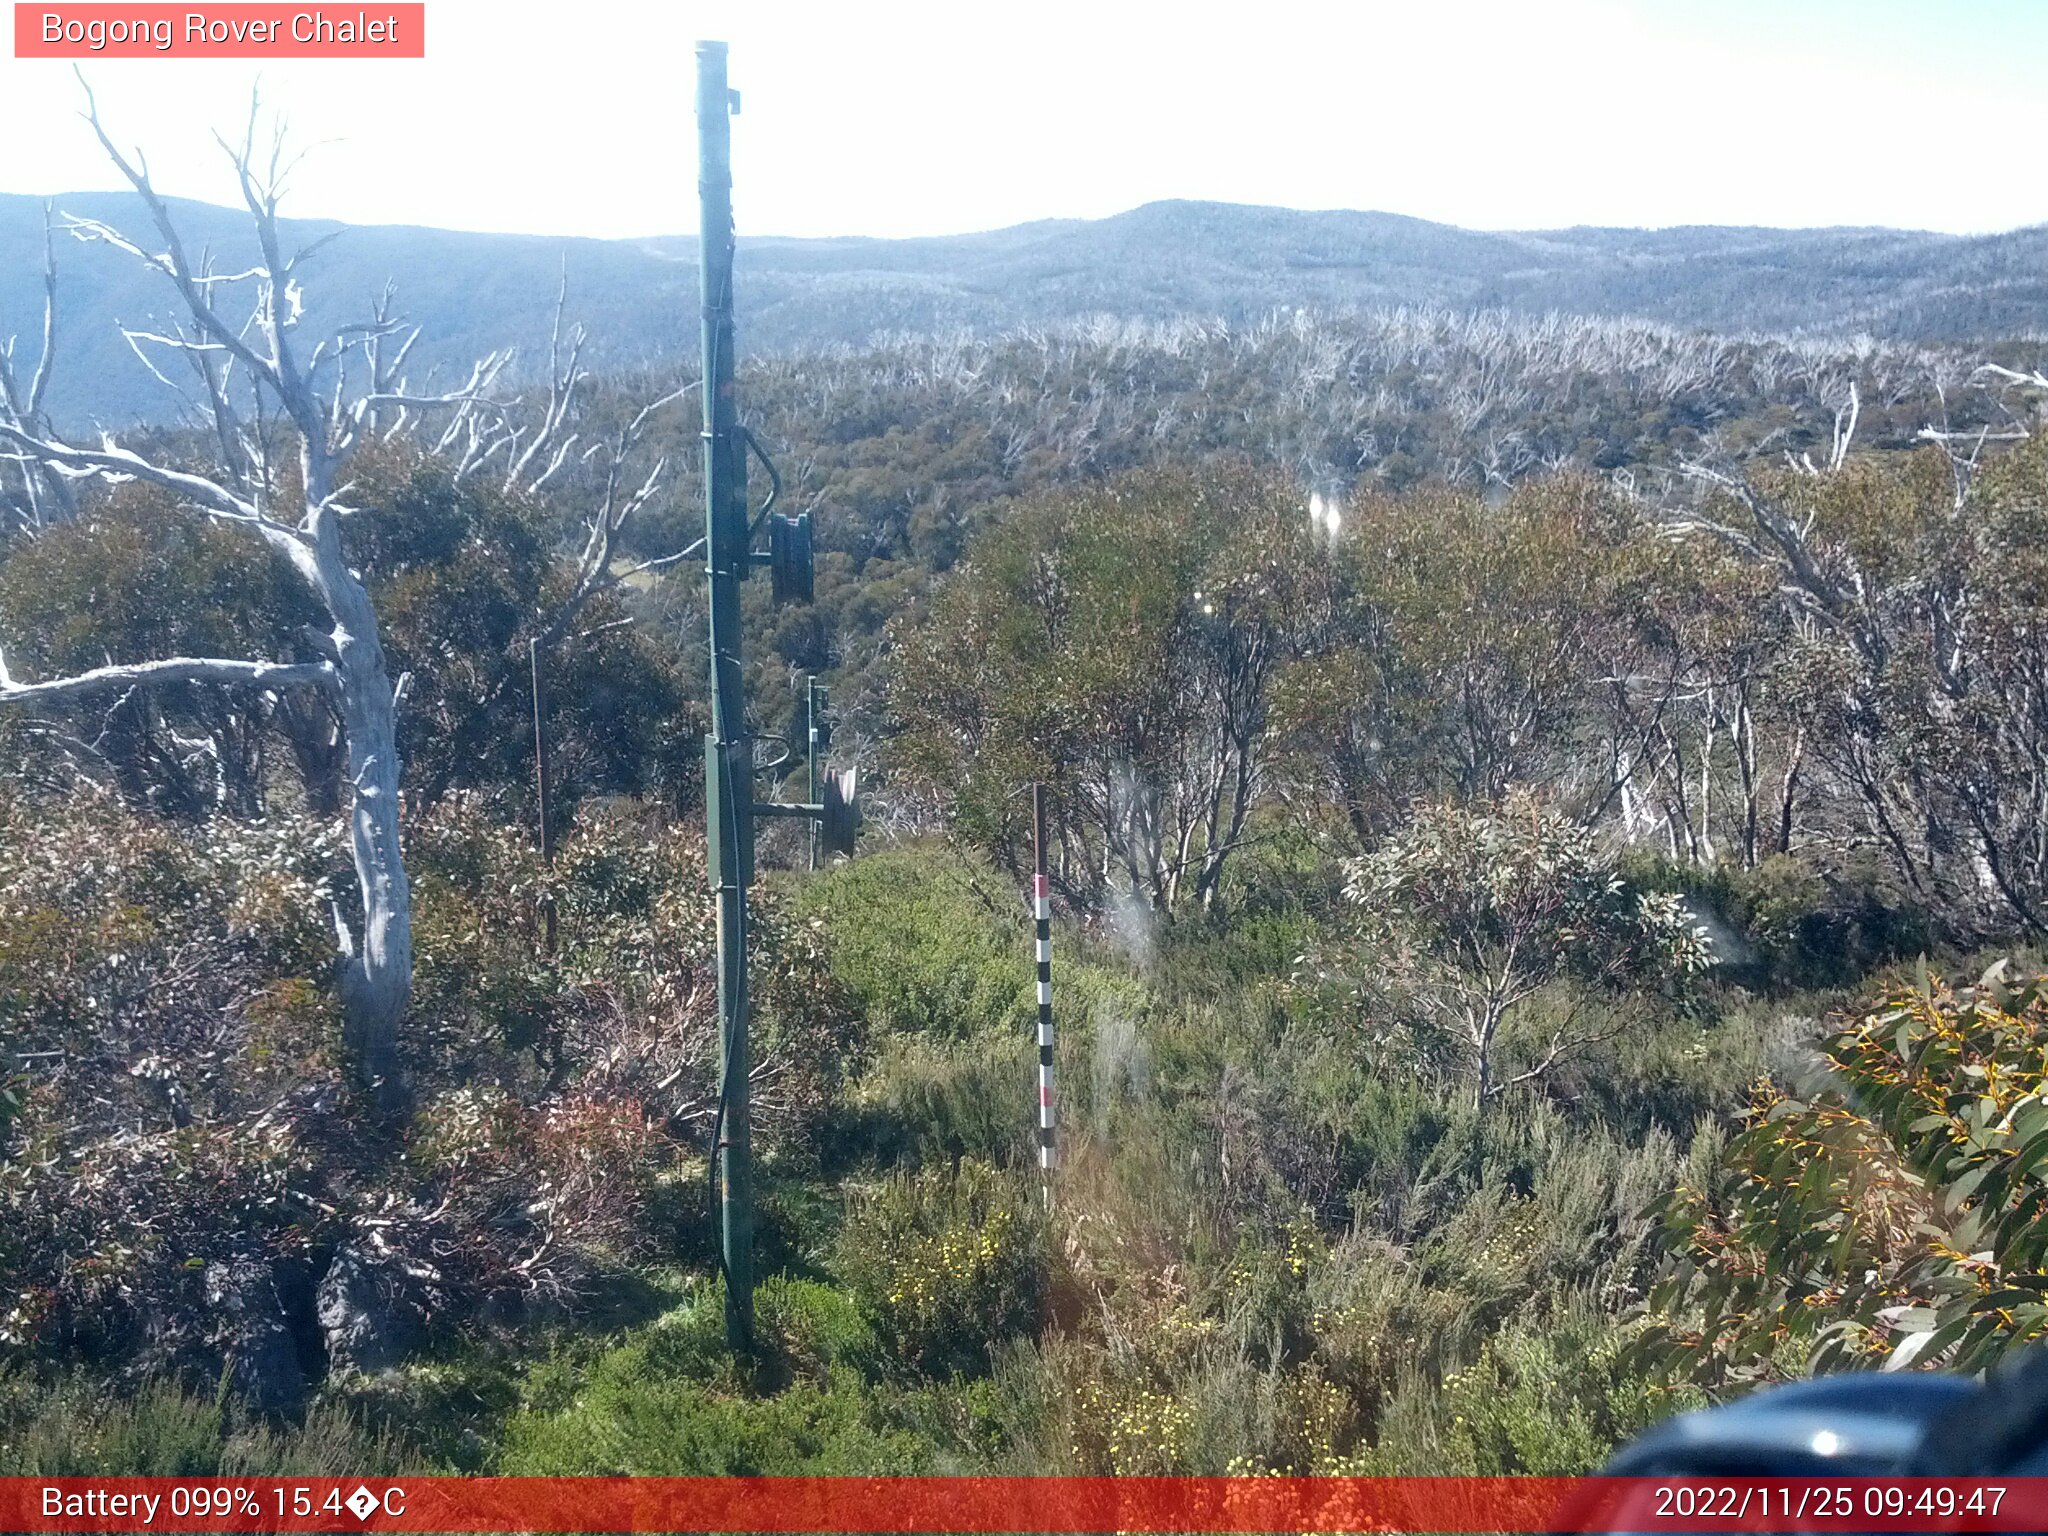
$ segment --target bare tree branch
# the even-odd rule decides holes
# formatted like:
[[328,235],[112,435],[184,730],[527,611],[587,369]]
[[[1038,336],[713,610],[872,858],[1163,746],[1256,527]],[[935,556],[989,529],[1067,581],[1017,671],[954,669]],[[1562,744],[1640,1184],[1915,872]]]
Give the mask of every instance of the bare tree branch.
[[610,444],[603,492],[586,525],[584,543],[578,559],[578,578],[570,593],[541,627],[535,643],[544,648],[552,645],[567,632],[583,609],[600,594],[614,589],[629,577],[657,571],[691,556],[704,547],[701,539],[681,550],[620,569],[616,558],[619,541],[645,506],[656,496],[667,472],[667,457],[658,458],[635,489],[628,491],[623,468],[649,422],[662,409],[687,395],[696,385],[692,381],[644,405]]
[[128,665],[110,665],[56,680],[31,684],[12,678],[0,654],[0,704],[61,701],[112,689],[152,683],[192,682],[260,687],[273,690],[296,687],[332,688],[337,676],[329,663],[288,663],[212,658],[172,658]]
[[115,479],[132,478],[145,480],[185,494],[200,511],[226,521],[251,525],[282,548],[302,546],[298,532],[266,516],[258,508],[209,478],[164,467],[109,442],[98,450],[79,449],[55,440],[35,437],[7,423],[0,423],[0,438],[12,442],[40,460],[64,468]]

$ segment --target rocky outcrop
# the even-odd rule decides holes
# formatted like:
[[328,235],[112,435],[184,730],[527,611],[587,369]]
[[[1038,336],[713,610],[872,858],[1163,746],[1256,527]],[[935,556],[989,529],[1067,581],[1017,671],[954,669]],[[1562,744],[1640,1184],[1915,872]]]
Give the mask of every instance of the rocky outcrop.
[[395,1366],[417,1341],[424,1319],[421,1307],[411,1294],[407,1278],[395,1263],[353,1243],[340,1249],[315,1291],[315,1316],[326,1341],[331,1374],[373,1374]]
[[204,1297],[213,1317],[213,1342],[223,1359],[231,1388],[254,1407],[266,1412],[281,1412],[297,1406],[306,1396],[307,1381],[270,1266],[257,1258],[244,1256],[207,1264],[203,1275]]

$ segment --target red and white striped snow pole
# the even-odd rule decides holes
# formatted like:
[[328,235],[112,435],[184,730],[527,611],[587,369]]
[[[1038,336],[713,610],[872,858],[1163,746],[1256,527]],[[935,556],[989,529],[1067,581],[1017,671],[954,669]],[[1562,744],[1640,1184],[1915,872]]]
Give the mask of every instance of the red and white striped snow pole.
[[1045,824],[1045,796],[1043,783],[1033,783],[1032,795],[1035,859],[1032,895],[1036,937],[1036,969],[1038,1014],[1039,1158],[1046,1199],[1050,1203],[1050,1176],[1055,1164],[1053,1085],[1053,1034],[1050,969],[1050,905]]

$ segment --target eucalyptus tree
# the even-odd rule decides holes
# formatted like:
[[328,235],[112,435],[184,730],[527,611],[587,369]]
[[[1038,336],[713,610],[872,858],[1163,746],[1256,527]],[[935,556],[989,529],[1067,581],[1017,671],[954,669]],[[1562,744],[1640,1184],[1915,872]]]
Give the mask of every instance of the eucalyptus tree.
[[[1369,848],[1405,820],[1414,802],[1485,803],[1518,787],[1540,788],[1597,814],[1670,686],[1642,657],[1628,594],[1643,521],[1619,498],[1588,477],[1564,475],[1523,483],[1497,502],[1463,488],[1433,487],[1398,495],[1355,496],[1316,572],[1318,600],[1306,606],[1295,654],[1277,680],[1275,718],[1285,735],[1290,785],[1303,800],[1341,817],[1356,847]],[[1608,718],[1609,679],[1623,679],[1644,718],[1632,729]]]
[[1782,470],[1690,466],[1708,493],[1698,506],[1671,512],[1676,527],[1714,540],[1767,576],[1796,646],[1795,684],[1813,771],[1834,786],[1834,839],[1881,848],[1907,896],[1967,942],[1995,939],[2013,931],[2048,932],[2048,570],[2042,559],[2048,445],[2030,441],[1960,477],[1940,450],[1849,458],[1846,429],[1838,427],[1836,451],[1823,466],[1800,461]]
[[959,834],[1004,862],[1020,862],[1029,817],[1019,787],[1040,778],[1053,788],[1053,877],[1070,899],[1091,906],[1113,894],[1158,909],[1215,902],[1230,856],[1246,842],[1271,763],[1271,684],[1290,653],[1312,542],[1304,495],[1290,482],[1235,463],[1190,470],[1146,470],[1040,497],[1021,506],[977,541],[919,621],[898,626],[889,703],[903,730],[896,747],[901,780],[934,798]]
[[[1440,1041],[1460,1063],[1479,1111],[1511,1087],[1540,1080],[1561,1063],[1622,1032],[1632,1017],[1617,1001],[1629,992],[1680,984],[1714,963],[1706,935],[1675,894],[1635,890],[1624,880],[1594,831],[1521,792],[1486,806],[1421,806],[1407,824],[1350,867],[1345,893],[1357,910],[1366,1011],[1418,1032],[1425,1060]],[[1551,1004],[1534,1031],[1519,1026],[1547,995]],[[1520,1050],[1515,1065],[1502,1069],[1500,1048],[1511,1040]]]

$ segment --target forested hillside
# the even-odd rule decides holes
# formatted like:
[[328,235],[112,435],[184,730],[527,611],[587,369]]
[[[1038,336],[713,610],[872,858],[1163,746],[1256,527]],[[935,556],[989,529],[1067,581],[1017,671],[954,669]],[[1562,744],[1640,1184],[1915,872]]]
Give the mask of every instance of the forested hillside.
[[[801,677],[833,686],[838,761],[872,786],[856,856],[813,872],[791,828],[760,839],[753,963],[760,1344],[730,1353],[707,1177],[717,1111],[716,931],[704,872],[702,579],[694,372],[559,342],[526,389],[401,387],[393,315],[313,349],[314,319],[288,320],[280,256],[243,327],[196,281],[158,286],[195,330],[190,421],[106,443],[69,441],[28,325],[0,383],[0,1369],[0,1472],[1576,1472],[1676,1408],[1815,1368],[1976,1367],[2045,1332],[2041,934],[2048,930],[2048,454],[2033,344],[1769,339],[1451,303],[1221,321],[1136,318],[756,354],[738,377],[748,424],[819,532],[816,602],[775,608],[761,579],[745,597],[763,797],[792,798]],[[1046,785],[1058,1011],[1059,1167],[1038,1173],[1027,786]],[[103,377],[63,348],[90,318],[61,297],[53,380]],[[768,251],[742,247],[753,292],[778,291]],[[573,276],[565,323],[611,301]],[[1649,247],[1577,235],[1624,266]]]
[[[1382,212],[1311,212],[1199,202],[1158,202],[1103,220],[1051,220],[980,233],[905,240],[744,238],[739,337],[750,352],[788,354],[912,335],[996,334],[1101,317],[1255,324],[1274,311],[1429,307],[1641,321],[1688,330],[1991,343],[2048,330],[2048,237],[2038,228],[1973,238],[1883,229],[1682,228],[1475,232]],[[518,344],[533,354],[565,270],[591,333],[591,360],[607,370],[694,360],[697,280],[693,239],[577,240],[283,220],[288,246],[324,245],[305,270],[309,325],[326,329],[359,317],[391,277],[400,277],[405,313],[425,327],[415,363],[459,375],[489,349]],[[60,236],[66,274],[58,308],[70,365],[52,381],[50,403],[64,421],[167,419],[172,404],[122,342],[117,323],[139,328],[168,313],[164,292],[124,252]],[[39,314],[43,203],[0,194],[0,336],[33,333]],[[254,256],[242,214],[173,199],[186,236],[229,270]],[[83,193],[53,199],[58,215],[133,227],[141,208],[129,194]]]
[[[830,670],[862,735],[884,734],[875,662],[887,650],[887,622],[922,599],[1016,496],[1152,465],[1246,458],[1333,497],[1447,484],[1494,502],[1513,484],[1574,471],[1609,481],[1646,506],[1692,504],[1703,483],[1684,469],[1827,460],[1854,404],[1856,444],[1892,452],[1916,447],[1929,427],[1952,434],[1966,456],[1981,433],[2005,437],[2038,419],[2039,403],[1984,365],[2025,360],[2024,347],[1971,349],[1738,340],[1564,316],[1526,322],[1500,313],[1396,310],[1355,316],[1287,315],[1238,329],[1214,324],[1105,322],[981,341],[908,339],[873,349],[756,360],[743,374],[750,421],[784,463],[795,505],[816,510],[820,554],[816,608],[768,617],[770,647],[755,650],[767,721],[785,722],[786,667]],[[627,542],[649,556],[683,545],[701,522],[698,483],[687,466],[650,503]],[[588,400],[596,419],[618,419],[674,381],[657,376],[610,382]]]

